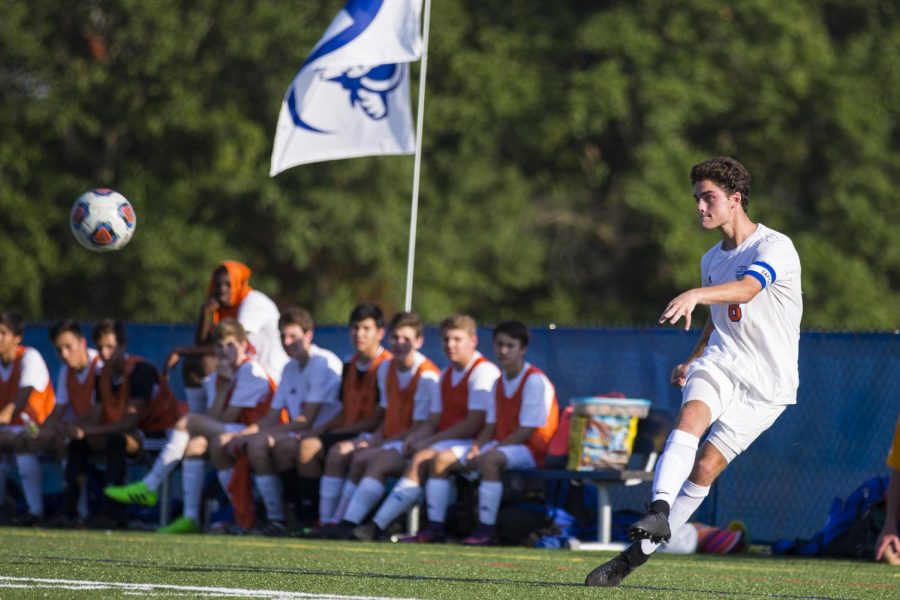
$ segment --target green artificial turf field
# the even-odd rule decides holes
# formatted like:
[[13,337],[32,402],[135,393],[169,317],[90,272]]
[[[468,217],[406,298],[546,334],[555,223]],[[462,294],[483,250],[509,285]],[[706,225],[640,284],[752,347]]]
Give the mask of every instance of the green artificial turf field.
[[84,597],[183,596],[298,598],[370,597],[515,599],[550,598],[900,598],[900,568],[868,562],[776,558],[748,555],[739,557],[659,555],[615,589],[581,587],[586,573],[612,554],[519,548],[469,548],[456,545],[412,545],[281,539],[246,536],[167,536],[151,533],[105,532],[0,528],[0,598],[25,597],[80,598]]

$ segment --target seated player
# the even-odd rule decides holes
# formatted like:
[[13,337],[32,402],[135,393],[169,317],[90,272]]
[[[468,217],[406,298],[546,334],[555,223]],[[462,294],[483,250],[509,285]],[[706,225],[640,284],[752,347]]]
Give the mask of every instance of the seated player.
[[886,516],[884,525],[878,536],[875,549],[875,560],[879,561],[883,559],[894,564],[900,563],[900,537],[898,537],[898,521],[900,521],[900,418],[898,418],[897,424],[892,444],[886,463],[890,470],[890,477],[886,500],[885,512]]
[[[103,364],[98,352],[88,346],[80,324],[72,320],[64,320],[50,326],[49,337],[62,364],[59,369],[55,388],[56,394],[55,408],[41,429],[37,442],[42,452],[64,458],[70,423],[83,429],[94,417],[96,377]],[[64,521],[79,518],[84,521],[88,516],[86,489],[78,481],[67,482],[64,496],[63,509]]]
[[461,456],[452,450],[444,450],[432,461],[432,472],[426,490],[429,521],[443,523],[450,495],[448,476],[451,472],[475,472],[481,479],[479,490],[479,528],[462,543],[469,545],[490,545],[496,543],[496,522],[503,491],[502,476],[505,469],[529,469],[542,465],[550,441],[558,425],[559,413],[554,387],[544,373],[524,360],[530,337],[528,328],[520,321],[506,321],[496,326],[493,333],[494,356],[501,368],[501,376],[495,384],[495,402],[489,405],[485,425],[468,451]]
[[[204,380],[208,401],[207,414],[188,414],[179,418],[164,447],[148,473],[142,480],[128,485],[107,487],[105,491],[106,496],[118,502],[152,506],[158,501],[158,488],[181,461],[184,499],[183,515],[158,531],[166,533],[194,533],[200,531],[200,510],[205,472],[204,454],[212,444],[223,446],[236,434],[242,431],[268,411],[275,385],[261,366],[247,356],[247,338],[242,326],[234,319],[225,319],[212,331],[218,362],[216,372]],[[220,484],[227,490],[230,477],[228,470],[219,471]]]
[[433,425],[428,422],[433,410],[439,415],[440,407],[439,384],[440,370],[419,351],[424,344],[423,323],[418,314],[406,312],[395,315],[389,326],[389,340],[393,358],[379,365],[377,376],[381,406],[386,413],[382,424],[369,440],[369,447],[354,452],[348,475],[343,484],[336,514],[343,519],[336,527],[323,527],[313,532],[312,537],[339,539],[353,539],[353,528],[359,526],[385,494],[385,478],[400,475],[405,467],[404,444],[433,432]]
[[[90,464],[99,459],[105,464],[105,480],[107,485],[120,485],[124,483],[127,469],[126,458],[136,456],[142,449],[143,436],[139,429],[140,416],[151,402],[159,386],[159,377],[155,368],[145,360],[127,352],[127,336],[124,324],[118,321],[102,320],[93,328],[92,336],[104,364],[95,371],[94,381],[95,403],[81,420],[63,422],[62,427],[68,439],[66,473],[67,490],[64,516],[75,518],[74,504],[84,486]],[[127,526],[127,513],[124,508],[106,501],[100,512],[92,517],[92,525],[103,528]],[[87,394],[84,388],[78,393]]]
[[[341,414],[322,427],[321,436],[304,436],[300,442],[298,469],[302,500],[308,503],[306,520],[310,520],[312,510],[321,498],[318,516],[320,521],[328,522],[336,506],[352,452],[367,445],[368,435],[378,427],[384,413],[379,404],[377,381],[377,369],[382,362],[391,359],[391,353],[382,347],[381,342],[384,336],[384,317],[380,307],[370,303],[361,303],[351,311],[349,333],[355,352],[343,366],[341,389]],[[321,495],[317,488],[321,476]]]
[[183,370],[186,395],[191,412],[205,412],[207,399],[201,381],[217,367],[211,335],[213,328],[224,319],[232,318],[240,322],[247,334],[251,350],[249,355],[264,367],[269,375],[277,384],[288,359],[280,343],[278,326],[279,312],[274,302],[266,295],[250,286],[249,282],[252,271],[247,265],[236,261],[223,261],[214,269],[207,286],[207,297],[200,311],[200,316],[195,335],[195,345],[175,348],[166,360],[166,370],[173,368],[180,358],[184,357]]
[[[440,384],[441,412],[433,433],[415,440],[409,446],[413,456],[402,477],[381,505],[370,524],[354,529],[354,535],[361,539],[379,539],[391,523],[414,506],[422,498],[422,483],[430,475],[437,474],[432,467],[433,460],[444,450],[452,450],[459,457],[463,457],[471,447],[473,440],[484,424],[486,413],[493,400],[493,386],[500,374],[499,369],[477,351],[477,327],[474,319],[465,315],[457,315],[445,319],[440,326],[443,348],[450,365],[441,375]],[[414,539],[422,542],[443,540],[443,526],[440,522],[429,522]],[[436,484],[429,480],[428,486],[443,485],[440,481]]]
[[[269,413],[257,423],[258,432],[251,426],[231,442],[231,447],[242,447],[246,450],[255,478],[256,486],[265,504],[268,523],[259,529],[262,534],[281,535],[286,531],[281,481],[292,498],[296,493],[296,472],[300,438],[307,434],[317,435],[324,424],[331,422],[341,411],[338,395],[341,381],[342,361],[332,352],[313,344],[314,322],[310,313],[301,308],[289,308],[282,312],[279,323],[283,345],[290,359],[283,372],[281,382],[275,393]],[[288,412],[288,420],[285,424],[281,420],[283,410]]]
[[37,452],[36,436],[38,430],[54,409],[55,397],[46,363],[38,351],[21,343],[25,328],[24,321],[18,312],[7,310],[0,313],[0,498],[6,498],[7,457],[14,455],[29,512],[19,519],[20,524],[33,525],[43,518],[42,471]]

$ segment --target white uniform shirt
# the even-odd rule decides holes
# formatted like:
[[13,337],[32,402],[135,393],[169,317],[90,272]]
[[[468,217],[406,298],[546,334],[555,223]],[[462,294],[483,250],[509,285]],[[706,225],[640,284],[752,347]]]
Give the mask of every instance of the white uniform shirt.
[[289,359],[282,346],[278,324],[280,313],[274,302],[264,294],[256,290],[251,290],[238,308],[237,319],[246,330],[248,342],[251,348],[250,353],[251,357],[262,365],[277,384],[280,380],[283,370]]
[[[229,407],[251,408],[264,401],[270,390],[269,379],[266,371],[256,360],[250,360],[240,365],[234,375],[233,386],[233,391],[228,402]],[[203,379],[203,384],[207,399],[207,407],[211,408],[215,402],[216,394],[216,374],[214,373]]]
[[[68,405],[69,401],[67,383],[69,367],[63,363],[58,372],[57,381],[55,391],[57,405]],[[98,351],[92,348],[87,348],[88,361],[85,367],[74,374],[79,384],[84,385],[90,369],[92,361],[98,356]],[[100,359],[94,372],[96,375],[100,373],[102,361]],[[67,410],[65,416],[72,416],[72,412]],[[95,400],[95,392],[92,396],[92,405]]]
[[[439,372],[430,370],[424,372],[420,375],[414,397],[413,413],[412,417],[413,421],[426,421],[432,412],[439,412],[440,402]],[[393,363],[394,359],[380,363],[377,375],[377,382],[379,390],[380,406],[386,410],[388,401],[387,390],[387,375],[389,366]],[[405,390],[410,384],[415,373],[426,359],[424,355],[417,351],[414,356],[413,367],[406,371],[397,368],[397,376],[399,387]],[[438,410],[434,411],[435,406]]]
[[701,261],[701,273],[704,287],[735,281],[745,276],[753,276],[764,286],[749,304],[711,304],[711,314],[715,329],[711,335],[703,356],[710,359],[723,370],[757,393],[762,401],[778,405],[795,404],[798,384],[798,352],[802,308],[800,260],[791,240],[785,235],[758,224],[757,230],[738,247],[727,251],[718,243],[704,255]]
[[[50,382],[49,372],[46,364],[40,353],[35,349],[31,347],[25,347],[25,351],[22,357],[20,376],[18,385],[19,389],[30,387],[37,392],[42,392]],[[0,362],[0,379],[6,383],[10,378],[15,361],[11,361],[7,366]]]
[[[519,415],[519,426],[540,428],[545,425],[555,398],[555,387],[543,373],[535,373],[528,377],[524,385]],[[511,380],[506,378],[505,372],[501,371],[501,376],[495,383],[494,395],[495,401],[491,405],[486,416],[486,423],[495,424],[497,415],[496,406],[496,396],[497,386],[503,385],[504,395],[508,398],[513,396],[521,383],[524,376],[531,365],[526,361],[521,371]]]
[[290,360],[285,367],[280,383],[273,398],[272,409],[287,409],[291,420],[301,415],[305,406],[312,403],[322,404],[311,427],[316,428],[329,421],[342,412],[339,397],[343,365],[342,361],[332,352],[312,344],[310,348],[310,358],[303,369],[296,360]]
[[[473,369],[468,381],[468,401],[467,405],[469,411],[486,411],[491,410],[494,403],[494,383],[500,376],[500,371],[498,367],[489,361],[483,361]],[[450,368],[451,385],[455,387],[462,379],[475,360],[482,356],[480,352],[476,351],[473,357],[463,370],[458,370],[454,368]],[[446,376],[447,370],[443,370],[442,377]]]

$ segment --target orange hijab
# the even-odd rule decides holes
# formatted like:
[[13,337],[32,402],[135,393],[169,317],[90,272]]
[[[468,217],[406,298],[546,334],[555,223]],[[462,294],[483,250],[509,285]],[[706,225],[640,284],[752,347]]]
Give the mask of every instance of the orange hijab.
[[237,318],[238,309],[240,305],[252,289],[249,284],[249,280],[252,272],[248,266],[241,262],[225,260],[214,270],[209,282],[207,292],[208,296],[212,296],[214,291],[215,279],[215,274],[222,266],[226,269],[231,281],[231,307],[220,307],[216,312],[213,319],[213,323],[217,324],[222,320],[226,318]]

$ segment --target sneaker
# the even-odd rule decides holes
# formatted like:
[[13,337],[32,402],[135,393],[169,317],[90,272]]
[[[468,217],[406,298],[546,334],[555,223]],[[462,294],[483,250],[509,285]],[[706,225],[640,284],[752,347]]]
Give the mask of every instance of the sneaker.
[[248,533],[248,531],[236,523],[228,521],[216,521],[209,527],[209,533],[216,535],[244,535]]
[[647,539],[654,543],[664,543],[669,541],[671,537],[671,533],[667,516],[660,512],[650,510],[640,519],[628,528],[628,535],[632,541]]
[[645,562],[648,557],[640,553],[640,544],[636,543],[612,559],[597,567],[587,575],[585,582],[585,586],[615,587],[636,568]]
[[255,535],[259,535],[267,537],[283,537],[287,535],[285,523],[282,521],[268,521],[263,524],[252,529],[251,533]]
[[136,504],[150,507],[155,505],[158,500],[158,493],[149,489],[143,481],[139,481],[134,483],[122,486],[109,486],[104,489],[104,494],[111,499],[124,504]]
[[475,532],[461,541],[462,545],[477,546],[485,546],[496,545],[497,543],[496,527],[492,525],[481,525]]
[[355,526],[351,531],[351,533],[356,540],[363,541],[373,541],[385,539],[386,534],[373,522],[368,522]]
[[446,541],[446,535],[443,523],[429,521],[416,535],[399,537],[397,536],[392,537],[392,541],[396,541],[402,543],[442,543]]
[[15,518],[15,524],[19,526],[26,527],[37,527],[43,524],[43,518],[32,513],[27,512]]
[[306,537],[312,539],[354,540],[355,538],[353,531],[355,524],[344,521],[340,523],[316,528],[309,531]]
[[177,518],[166,526],[158,528],[156,531],[159,533],[170,534],[183,534],[200,533],[200,527],[198,522],[193,519],[182,516]]

